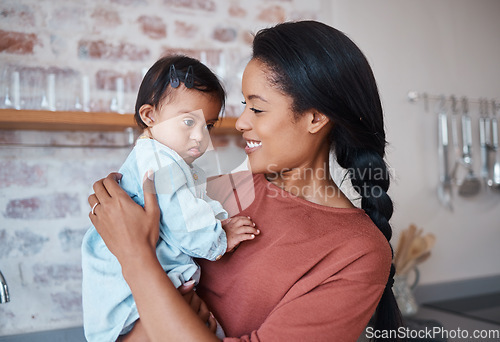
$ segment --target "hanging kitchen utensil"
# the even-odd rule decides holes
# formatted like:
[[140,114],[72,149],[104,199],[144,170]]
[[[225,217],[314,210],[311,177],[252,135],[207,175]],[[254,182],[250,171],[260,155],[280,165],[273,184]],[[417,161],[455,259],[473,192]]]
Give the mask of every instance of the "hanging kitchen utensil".
[[439,103],[438,114],[438,132],[439,138],[438,153],[440,165],[440,169],[438,191],[438,198],[443,205],[451,211],[453,211],[452,200],[452,186],[449,172],[448,159],[448,120],[445,108],[445,97],[441,95],[441,99]]
[[480,175],[486,185],[489,178],[489,158],[488,152],[489,148],[490,124],[489,120],[487,117],[487,101],[485,104],[485,99],[481,98],[480,101],[480,110],[479,127],[480,139],[481,161],[481,171]]
[[498,140],[498,126],[496,114],[498,109],[497,104],[493,99],[492,101],[492,116],[491,120],[492,136],[492,147],[494,159],[493,158],[492,178],[488,180],[488,186],[492,189],[496,191],[500,191],[500,150]]
[[450,174],[450,179],[451,177],[452,182],[456,182],[458,177],[456,173],[460,165],[463,165],[462,151],[461,144],[463,144],[459,141],[461,134],[459,138],[458,130],[459,132],[458,126],[458,122],[457,118],[458,116],[457,103],[457,99],[453,94],[450,98],[451,104],[451,113],[452,111],[451,119],[451,123],[452,139],[453,147],[455,154],[455,159],[453,168]]
[[474,175],[472,159],[472,138],[471,119],[468,113],[468,103],[466,98],[464,98],[463,103],[462,123],[463,155],[463,162],[466,167],[468,172],[462,182],[460,182],[458,190],[459,195],[466,197],[470,197],[475,195],[479,193],[481,185],[479,178]]

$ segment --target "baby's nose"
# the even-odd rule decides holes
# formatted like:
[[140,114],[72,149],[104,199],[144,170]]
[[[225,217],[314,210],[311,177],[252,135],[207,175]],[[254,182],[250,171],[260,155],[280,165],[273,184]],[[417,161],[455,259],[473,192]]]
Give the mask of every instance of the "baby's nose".
[[198,142],[202,141],[205,135],[203,131],[203,128],[196,128],[192,129],[190,136],[191,139],[196,141]]

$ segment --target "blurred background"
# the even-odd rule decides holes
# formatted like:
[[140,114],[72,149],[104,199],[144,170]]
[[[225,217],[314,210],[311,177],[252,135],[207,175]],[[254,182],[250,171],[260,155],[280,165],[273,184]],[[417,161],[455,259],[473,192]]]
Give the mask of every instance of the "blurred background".
[[[418,284],[413,293],[420,304],[500,293],[500,193],[496,187],[494,167],[498,150],[494,140],[494,118],[498,115],[500,94],[500,0],[378,0],[255,0],[250,3],[241,0],[89,0],[84,2],[57,0],[1,0],[0,7],[0,269],[9,287],[10,302],[0,304],[0,336],[78,327],[82,325],[80,247],[81,240],[89,225],[87,197],[94,181],[118,169],[129,152],[137,132],[129,130],[137,91],[145,71],[160,57],[169,53],[183,53],[200,59],[221,77],[228,93],[227,119],[214,138],[220,157],[218,171],[227,172],[242,162],[244,157],[240,139],[232,127],[241,110],[241,74],[250,56],[252,36],[257,30],[287,20],[312,19],[322,21],[346,33],[364,52],[372,66],[378,83],[385,112],[388,146],[387,158],[393,177],[390,193],[395,203],[393,247],[397,247],[401,233],[412,224],[435,238],[430,256],[417,265],[419,275]],[[462,117],[468,113],[471,124],[471,163],[464,162],[462,150]],[[474,317],[500,326],[500,298],[488,297],[488,313]],[[438,131],[438,116],[447,118],[448,156],[443,158],[443,142]],[[470,175],[468,166],[477,180],[466,194],[460,190]],[[470,302],[459,314],[470,317]],[[453,136],[453,118],[457,118],[458,136]],[[454,178],[450,171],[456,163],[457,171]],[[462,105],[464,96],[467,101],[466,114]],[[459,100],[454,111],[452,96]],[[446,161],[450,170],[442,169]]]

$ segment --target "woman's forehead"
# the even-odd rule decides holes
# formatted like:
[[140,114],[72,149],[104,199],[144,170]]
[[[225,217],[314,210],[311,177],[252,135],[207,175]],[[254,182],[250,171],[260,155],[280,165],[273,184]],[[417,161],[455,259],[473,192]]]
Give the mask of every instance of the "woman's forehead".
[[266,80],[265,75],[270,72],[269,71],[269,67],[263,62],[257,59],[251,59],[245,68],[243,76],[252,77],[262,77]]
[[[268,66],[264,63],[258,60],[252,59],[247,65],[244,71],[243,75],[242,90],[246,96],[253,95],[257,95],[265,98],[266,91],[271,88],[273,88],[269,75],[270,71]],[[252,92],[252,94],[245,94],[246,90]]]
[[293,98],[283,90],[282,85],[276,81],[276,78],[274,72],[267,64],[257,59],[252,59],[247,65],[243,75],[242,86],[242,92],[244,97],[248,100],[254,100],[269,104],[274,104],[285,103],[290,106],[293,102]]

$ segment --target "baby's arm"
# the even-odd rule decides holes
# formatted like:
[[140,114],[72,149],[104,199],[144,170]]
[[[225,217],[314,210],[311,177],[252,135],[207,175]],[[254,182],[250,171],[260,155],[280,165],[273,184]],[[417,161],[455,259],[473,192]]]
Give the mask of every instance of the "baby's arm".
[[256,235],[260,234],[260,229],[255,228],[255,224],[249,217],[243,216],[236,216],[223,221],[222,222],[222,226],[226,233],[227,239],[227,248],[226,252],[230,252],[234,251],[239,244],[244,241],[254,239]]

